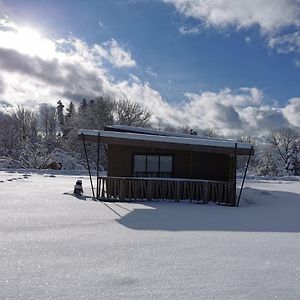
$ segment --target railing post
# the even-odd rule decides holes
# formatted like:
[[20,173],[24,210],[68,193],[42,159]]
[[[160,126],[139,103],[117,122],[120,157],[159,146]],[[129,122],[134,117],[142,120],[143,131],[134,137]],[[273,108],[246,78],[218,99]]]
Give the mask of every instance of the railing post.
[[99,160],[100,152],[100,133],[98,133],[98,139],[97,143],[98,141],[97,148],[97,174],[96,178],[97,176],[96,189],[96,198],[98,199],[100,195],[98,191],[99,189],[99,179],[98,181],[99,173],[99,162],[100,158]]
[[125,188],[124,184],[125,186],[125,180],[127,179],[121,178],[120,181],[120,186],[119,197],[120,201],[124,201],[124,196]]
[[151,201],[153,197],[152,194],[152,180],[147,180],[146,182],[147,186],[146,184],[147,188],[147,200],[150,201]]
[[175,201],[178,202],[179,202],[180,198],[180,182],[178,179],[176,182],[176,197]]

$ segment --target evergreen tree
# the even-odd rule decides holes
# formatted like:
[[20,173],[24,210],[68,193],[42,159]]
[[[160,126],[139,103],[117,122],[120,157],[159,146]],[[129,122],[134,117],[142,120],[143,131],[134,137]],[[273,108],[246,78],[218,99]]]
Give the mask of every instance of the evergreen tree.
[[60,99],[57,103],[56,111],[57,115],[58,123],[61,128],[62,131],[64,126],[65,125],[64,114],[63,109],[64,111],[64,106],[61,101]]
[[76,114],[76,109],[74,104],[72,103],[74,102],[70,102],[69,106],[66,108],[67,113],[66,114],[66,118],[70,119],[71,118]]
[[87,110],[87,105],[88,107],[87,103],[87,100],[86,99],[82,99],[79,109],[79,111],[83,112]]

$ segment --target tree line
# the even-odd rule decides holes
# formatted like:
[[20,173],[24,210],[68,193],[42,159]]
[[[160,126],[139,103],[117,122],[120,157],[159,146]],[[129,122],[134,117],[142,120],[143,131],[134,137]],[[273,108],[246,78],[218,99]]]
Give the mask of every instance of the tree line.
[[[114,101],[108,97],[99,97],[89,100],[83,99],[78,106],[71,102],[65,106],[60,99],[56,106],[45,104],[40,105],[37,111],[20,106],[8,112],[0,112],[0,157],[10,158],[21,167],[28,168],[47,168],[48,158],[55,149],[61,149],[78,160],[83,165],[85,164],[83,148],[77,137],[80,128],[101,130],[107,125],[118,124],[141,127],[151,127],[151,114],[137,103],[126,100]],[[283,129],[270,130],[263,138],[244,137],[236,138],[237,141],[248,142],[255,144],[256,155],[251,159],[250,170],[253,174],[271,176],[294,175],[300,175],[300,136],[298,130],[291,128],[281,128]],[[200,129],[196,131],[188,127],[180,128],[170,127],[167,122],[159,125],[159,129],[176,131],[208,137],[219,137],[213,129]],[[97,160],[96,144],[87,143],[87,148],[90,159],[94,167]],[[106,164],[106,150],[105,145],[101,145],[100,158],[101,164],[105,170]],[[241,172],[246,162],[247,157],[240,157],[238,163],[238,167]]]
[[[42,104],[37,111],[20,106],[8,112],[0,112],[0,157],[4,157],[12,159],[15,163],[21,167],[30,168],[46,168],[49,160],[49,156],[54,150],[58,148],[63,150],[77,158],[84,165],[84,158],[83,148],[77,137],[79,129],[103,129],[105,125],[121,124],[140,127],[149,126],[151,114],[137,103],[126,100],[121,100],[117,102],[108,97],[99,97],[91,100],[83,99],[80,104],[76,106],[72,101],[66,107],[60,99],[55,106],[48,104]],[[87,147],[92,163],[96,163],[96,151],[93,144],[88,143]],[[102,144],[100,158],[102,166],[106,166],[106,157],[105,148]]]

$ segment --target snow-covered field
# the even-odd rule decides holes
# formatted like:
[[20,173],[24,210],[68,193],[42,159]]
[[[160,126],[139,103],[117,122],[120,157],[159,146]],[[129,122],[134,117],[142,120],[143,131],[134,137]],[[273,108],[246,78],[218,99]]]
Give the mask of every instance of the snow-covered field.
[[[247,182],[240,208],[182,203],[151,202],[139,203],[105,203],[92,201],[88,176],[50,175],[31,173],[26,177],[23,173],[0,171],[0,299],[224,299],[300,299],[300,181],[269,181],[251,180]],[[82,178],[86,196],[84,201],[70,195],[77,178]]]

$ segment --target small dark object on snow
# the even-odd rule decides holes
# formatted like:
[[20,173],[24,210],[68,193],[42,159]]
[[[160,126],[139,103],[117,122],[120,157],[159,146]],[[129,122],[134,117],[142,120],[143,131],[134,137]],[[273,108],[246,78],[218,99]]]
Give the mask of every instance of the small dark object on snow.
[[81,195],[83,192],[82,182],[81,180],[77,180],[75,185],[74,188],[74,195],[77,196],[81,196]]

